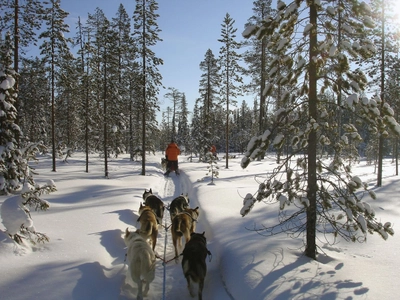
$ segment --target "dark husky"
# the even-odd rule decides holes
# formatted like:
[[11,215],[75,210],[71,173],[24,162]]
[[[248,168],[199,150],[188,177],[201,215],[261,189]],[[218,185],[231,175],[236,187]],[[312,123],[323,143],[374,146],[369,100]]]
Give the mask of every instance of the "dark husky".
[[190,199],[189,201],[188,195],[184,196],[182,193],[181,195],[174,199],[171,203],[169,207],[170,214],[171,220],[172,221],[175,216],[179,213],[183,211],[187,208],[189,207]]
[[191,236],[190,241],[187,242],[183,251],[182,267],[184,275],[187,281],[189,292],[193,298],[195,294],[193,283],[198,283],[198,299],[201,300],[202,298],[202,291],[204,287],[204,282],[207,271],[206,260],[207,254],[211,254],[208,250],[206,245],[206,241],[205,232],[201,234],[197,233],[192,233]]
[[161,226],[165,208],[164,204],[161,199],[152,193],[152,188],[148,191],[145,190],[144,194],[143,192],[143,196],[144,204],[149,207],[153,210],[157,217],[157,221]]

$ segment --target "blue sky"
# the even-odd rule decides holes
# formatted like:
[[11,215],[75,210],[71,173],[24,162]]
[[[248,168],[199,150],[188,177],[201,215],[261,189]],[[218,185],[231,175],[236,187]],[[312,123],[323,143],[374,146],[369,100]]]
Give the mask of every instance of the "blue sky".
[[[241,34],[248,19],[252,15],[253,0],[159,0],[159,15],[158,24],[161,31],[160,36],[163,40],[154,49],[156,55],[164,60],[164,65],[159,68],[163,78],[163,84],[166,88],[173,87],[184,93],[188,102],[190,111],[192,111],[195,100],[199,96],[198,92],[200,76],[199,64],[204,58],[207,49],[211,49],[215,56],[219,56],[219,50],[222,44],[218,40],[221,34],[221,25],[227,12],[235,21],[236,33],[238,40],[242,40]],[[67,21],[70,26],[71,32],[75,30],[77,20],[79,15],[82,21],[86,20],[88,13],[94,13],[96,7],[101,8],[109,19],[115,16],[120,3],[123,4],[128,14],[132,16],[136,1],[132,0],[115,1],[109,0],[61,0],[61,7],[70,14]],[[171,104],[170,100],[163,99],[168,90],[161,89],[159,97],[162,112]],[[236,100],[240,104],[245,97]],[[249,103],[254,102],[251,98]]]

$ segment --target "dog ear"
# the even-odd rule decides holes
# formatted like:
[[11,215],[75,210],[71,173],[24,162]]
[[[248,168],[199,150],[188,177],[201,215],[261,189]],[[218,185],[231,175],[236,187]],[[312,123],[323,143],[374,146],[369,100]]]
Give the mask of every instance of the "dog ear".
[[203,231],[202,235],[204,236],[205,235],[205,231]]
[[125,237],[129,236],[130,233],[128,228],[127,226],[125,233]]
[[152,194],[152,189],[150,188],[149,192]]

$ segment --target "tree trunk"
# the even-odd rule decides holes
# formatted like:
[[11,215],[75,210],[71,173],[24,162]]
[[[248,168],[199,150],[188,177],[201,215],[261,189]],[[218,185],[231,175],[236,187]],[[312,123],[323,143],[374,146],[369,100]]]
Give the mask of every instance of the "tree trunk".
[[143,97],[142,106],[142,170],[141,175],[145,175],[145,162],[146,128],[146,46],[146,15],[145,8],[146,0],[143,0],[142,6],[143,8],[142,14],[143,12],[143,26],[142,33],[143,37],[142,44],[142,99]]
[[[15,0],[14,15],[14,65],[14,69],[17,74],[19,74],[19,31],[20,33],[19,24],[19,1]],[[16,81],[14,86],[17,97],[16,98],[15,109],[16,107],[17,113],[15,123],[18,125],[20,125],[21,110],[19,96],[19,90],[18,92],[19,84],[19,76],[16,76]],[[16,138],[17,144],[20,145],[20,135],[16,136]]]
[[55,67],[54,69],[55,61],[54,39],[52,36],[51,41],[51,104],[51,125],[52,147],[52,167],[53,167],[52,171],[56,172],[56,151],[55,130],[55,73]]
[[[381,58],[381,107],[382,109],[384,102],[385,78],[385,19],[384,21],[385,13],[385,1],[383,0],[382,3],[382,30],[381,37],[382,41]],[[379,136],[378,157],[378,163],[377,182],[377,186],[380,187],[382,186],[382,182],[383,170],[382,172],[383,166],[383,143],[384,143],[383,139],[382,132],[379,132]]]
[[[316,259],[316,211],[317,195],[316,166],[317,139],[315,130],[311,130],[308,140],[308,189],[307,196],[309,201],[309,205],[307,209],[306,244],[305,255],[313,259]],[[310,24],[314,25],[310,33],[309,67],[309,97],[308,101],[309,107],[309,118],[312,119],[317,120],[317,67],[314,59],[317,55],[317,13],[315,1],[312,1],[310,8]]]
[[103,107],[104,119],[103,117],[104,122],[104,126],[103,131],[104,129],[104,153],[105,173],[105,177],[108,178],[109,177],[108,170],[108,151],[107,146],[108,142],[107,127],[107,52],[105,49],[104,58],[104,76],[103,89],[104,87],[103,94]]

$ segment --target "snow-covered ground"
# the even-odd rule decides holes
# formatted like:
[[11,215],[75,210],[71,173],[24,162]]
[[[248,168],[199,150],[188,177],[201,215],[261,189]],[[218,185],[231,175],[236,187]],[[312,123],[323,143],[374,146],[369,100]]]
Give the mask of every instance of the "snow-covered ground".
[[[200,214],[196,232],[205,231],[211,256],[207,258],[208,271],[202,299],[277,299],[281,300],[294,299],[398,299],[397,277],[400,267],[399,249],[400,241],[397,234],[385,241],[376,235],[370,236],[365,244],[342,242],[331,246],[321,241],[318,262],[310,260],[302,255],[303,241],[282,235],[266,237],[250,230],[263,224],[272,225],[277,219],[278,205],[258,203],[247,217],[241,217],[240,212],[244,196],[257,190],[255,175],[264,174],[274,167],[275,158],[271,156],[260,162],[254,162],[244,171],[240,166],[240,155],[230,161],[229,169],[225,169],[225,161],[219,161],[220,173],[212,186],[210,177],[206,175],[208,165],[197,161],[189,162],[185,156],[180,157],[181,175],[164,178],[160,165],[161,153],[147,156],[146,176],[140,176],[141,162],[130,162],[127,154],[111,160],[109,164],[110,179],[104,179],[103,162],[99,157],[91,157],[89,173],[85,173],[84,157],[83,153],[74,153],[67,163],[58,162],[57,172],[51,172],[51,160],[47,157],[42,158],[36,169],[41,174],[35,177],[38,183],[45,183],[49,178],[55,181],[58,191],[43,197],[51,203],[49,211],[31,212],[35,228],[51,237],[49,242],[31,249],[18,247],[7,237],[4,226],[0,223],[0,299],[8,300],[31,299],[135,299],[136,287],[125,282],[127,266],[124,262],[126,249],[123,240],[123,233],[128,226],[133,231],[137,226],[138,210],[144,190],[152,188],[153,192],[162,198],[166,205],[182,193],[188,193],[192,207],[200,206]],[[395,233],[400,219],[400,190],[399,177],[394,175],[394,166],[389,159],[384,166],[383,187],[374,189],[379,199],[369,201],[380,220],[393,222]],[[156,279],[151,283],[148,299],[190,299],[180,264],[171,261],[165,264],[159,259],[156,266]],[[166,260],[173,258],[174,254],[170,232],[160,227],[156,250],[159,256],[164,258],[164,246]],[[375,183],[374,167],[362,162],[353,170],[373,187]],[[162,221],[168,226],[170,222],[168,212]],[[0,205],[4,202],[6,196],[0,196]]]

